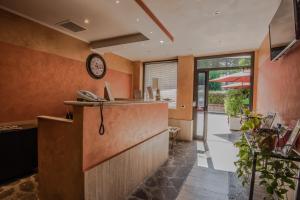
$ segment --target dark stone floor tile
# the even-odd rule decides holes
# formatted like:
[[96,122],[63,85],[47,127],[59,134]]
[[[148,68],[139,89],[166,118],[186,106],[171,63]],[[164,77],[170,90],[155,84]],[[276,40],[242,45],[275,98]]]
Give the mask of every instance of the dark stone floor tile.
[[34,183],[33,185],[32,181],[28,180],[29,181],[26,181],[20,184],[19,187],[20,190],[26,192],[32,192],[34,189]]
[[15,188],[11,188],[9,189],[4,191],[0,193],[0,199],[4,199],[7,198],[13,194],[15,190],[13,189]]
[[157,186],[157,183],[154,177],[150,177],[145,183],[146,186],[148,187],[152,187]]
[[141,188],[140,188],[136,191],[134,191],[136,192],[132,195],[139,198],[140,199],[146,200],[151,198],[148,198],[147,193]]
[[164,173],[162,169],[159,169],[155,172],[154,177],[163,177],[164,175]]
[[163,167],[164,174],[169,177],[173,177],[174,176],[177,169],[176,170],[176,166],[169,166],[164,168]]
[[162,192],[164,195],[166,200],[171,200],[176,199],[176,198],[178,194],[178,192],[173,188],[162,188]]
[[153,199],[157,199],[161,200],[165,199],[162,191],[159,187],[158,189],[155,189],[152,193],[152,197]]
[[174,175],[176,175],[171,177],[183,177],[183,178],[188,176],[188,175],[190,172],[192,167],[177,167],[176,172]]
[[160,177],[162,178],[157,178],[157,186],[160,187],[172,187],[173,186],[171,182],[169,181],[168,177]]
[[[143,184],[139,186],[136,191],[140,189],[147,189],[148,194],[153,200],[157,199],[158,200],[163,200],[176,199],[177,195],[187,176],[197,159],[196,144],[195,142],[187,143],[189,142],[178,142],[174,149],[169,151],[169,157],[167,161],[155,172],[153,176],[147,179]],[[129,197],[135,196],[136,192],[135,192]],[[150,188],[151,192],[148,192]]]
[[170,178],[170,183],[171,181],[173,185],[176,189],[180,189],[180,188],[182,185],[185,179],[181,178]]

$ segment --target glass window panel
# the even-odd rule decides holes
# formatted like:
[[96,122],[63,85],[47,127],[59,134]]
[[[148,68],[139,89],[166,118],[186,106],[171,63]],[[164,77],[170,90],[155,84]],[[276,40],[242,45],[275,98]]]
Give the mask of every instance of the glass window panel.
[[250,54],[244,54],[246,55],[231,56],[225,57],[221,57],[198,59],[197,62],[197,69],[214,68],[218,68],[237,67],[251,67],[252,55]]
[[205,73],[198,73],[198,109],[203,109],[205,106],[205,79],[206,81]]
[[[176,109],[177,89],[177,61],[171,62],[147,63],[145,64],[144,79],[144,87],[145,97],[147,94],[147,87],[152,87],[153,78],[154,79],[158,79],[158,84],[160,91],[160,95],[162,100],[168,100],[168,102],[169,108]],[[156,91],[154,90],[153,89],[154,96],[156,95]]]

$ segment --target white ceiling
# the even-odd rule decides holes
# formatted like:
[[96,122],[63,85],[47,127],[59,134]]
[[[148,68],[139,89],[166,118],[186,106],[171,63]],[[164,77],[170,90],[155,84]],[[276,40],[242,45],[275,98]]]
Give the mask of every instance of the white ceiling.
[[[268,31],[268,25],[281,0],[143,0],[146,4],[165,26],[174,35],[174,42],[171,42],[166,36],[135,2],[134,0],[119,0],[118,5],[115,0],[71,0],[0,0],[0,5],[5,8],[61,31],[87,42],[132,33],[141,32],[151,40],[140,42],[97,49],[98,53],[111,52],[128,58],[132,60],[154,60],[174,57],[180,55],[188,55],[192,54],[196,56],[218,54],[225,52],[233,52],[253,50],[258,48]],[[82,32],[73,33],[63,29],[56,25],[56,23],[68,19],[88,29]],[[86,18],[90,21],[88,25],[83,22]],[[216,11],[221,13],[216,15]],[[164,43],[160,44],[161,39]]]

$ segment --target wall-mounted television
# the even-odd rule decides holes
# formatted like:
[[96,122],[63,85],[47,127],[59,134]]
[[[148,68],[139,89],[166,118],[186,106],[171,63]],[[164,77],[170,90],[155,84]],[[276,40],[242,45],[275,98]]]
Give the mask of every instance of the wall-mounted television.
[[280,5],[273,18],[269,26],[269,32],[271,60],[273,61],[278,59],[292,47],[300,38],[299,26],[300,20],[300,0],[282,0]]

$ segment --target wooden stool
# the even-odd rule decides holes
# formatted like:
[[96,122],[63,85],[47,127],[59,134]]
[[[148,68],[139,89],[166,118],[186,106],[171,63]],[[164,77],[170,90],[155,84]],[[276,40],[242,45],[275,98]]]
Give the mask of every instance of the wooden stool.
[[173,150],[174,144],[176,141],[178,135],[180,131],[180,128],[178,127],[171,127],[169,126],[168,128],[170,136],[171,142],[171,150],[172,148]]

